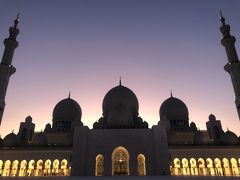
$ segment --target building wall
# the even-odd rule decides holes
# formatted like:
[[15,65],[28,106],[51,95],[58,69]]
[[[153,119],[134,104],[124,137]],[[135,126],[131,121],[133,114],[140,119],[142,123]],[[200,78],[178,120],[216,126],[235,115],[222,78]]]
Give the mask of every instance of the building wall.
[[[95,175],[96,157],[100,154],[104,157],[104,161],[103,165],[104,171],[104,175],[112,175],[112,154],[114,150],[118,147],[123,147],[128,151],[129,157],[129,175],[138,175],[138,171],[137,158],[139,154],[143,154],[145,156],[146,170],[146,175],[153,175],[168,174],[169,170],[169,166],[168,164],[169,160],[167,150],[167,141],[166,132],[161,132],[164,128],[157,126],[152,129],[92,129],[90,130],[86,127],[78,127],[75,129],[73,153],[73,164],[72,175]],[[75,167],[79,167],[78,169]]]

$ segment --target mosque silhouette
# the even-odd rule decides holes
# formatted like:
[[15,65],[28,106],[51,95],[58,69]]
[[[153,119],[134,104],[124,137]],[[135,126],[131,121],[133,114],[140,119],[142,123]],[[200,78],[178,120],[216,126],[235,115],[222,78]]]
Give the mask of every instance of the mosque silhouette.
[[[21,122],[18,133],[12,132],[0,140],[0,176],[121,176],[158,176],[162,175],[181,176],[240,176],[240,137],[228,130],[224,133],[220,121],[211,113],[206,124],[206,130],[198,130],[194,122],[189,123],[189,114],[187,106],[183,101],[172,95],[161,104],[159,112],[160,119],[158,124],[149,127],[148,123],[139,116],[139,105],[137,97],[133,91],[123,85],[120,79],[119,84],[108,91],[104,97],[102,104],[102,115],[93,125],[92,130],[81,121],[82,111],[79,104],[69,96],[57,103],[53,110],[51,123],[46,124],[44,131],[37,133],[31,116],[26,117],[25,122]],[[9,30],[9,37],[4,40],[5,47],[0,67],[0,120],[2,120],[5,104],[5,98],[10,77],[16,70],[12,63],[14,51],[18,46],[17,37],[19,33],[19,15]],[[228,62],[223,68],[230,74],[236,98],[235,102],[238,113],[240,116],[240,65],[235,46],[235,37],[230,34],[230,26],[225,23],[225,18],[221,15],[221,25],[220,30],[223,35],[221,42],[225,48]]]

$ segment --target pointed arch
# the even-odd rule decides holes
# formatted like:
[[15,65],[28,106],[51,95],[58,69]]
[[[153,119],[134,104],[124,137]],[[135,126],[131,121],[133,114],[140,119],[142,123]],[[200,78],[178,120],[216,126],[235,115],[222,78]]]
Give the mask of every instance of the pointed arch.
[[42,176],[43,174],[43,159],[42,161],[41,159],[37,161],[36,167],[35,176]]
[[18,166],[19,163],[18,160],[14,160],[12,164],[10,176],[17,176]]
[[3,161],[1,159],[0,161],[0,176],[2,176],[3,165]]
[[231,176],[231,173],[229,161],[227,158],[223,158],[222,162],[223,166],[223,171],[225,176]]
[[60,164],[58,159],[56,159],[53,161],[52,172],[52,176],[57,176],[59,171],[59,164]]
[[215,174],[214,167],[213,166],[213,162],[211,158],[207,158],[206,160],[207,166],[207,174],[211,176],[214,176]]
[[205,163],[204,159],[200,158],[198,159],[198,163],[199,175],[206,176],[206,170]]
[[219,158],[215,158],[214,161],[215,167],[215,171],[217,176],[223,176],[223,172],[221,162]]
[[181,175],[181,164],[179,159],[177,158],[175,158],[173,162],[174,162],[174,174],[177,175]]
[[120,146],[116,148],[115,148],[113,152],[112,153],[112,175],[127,175],[131,174],[129,172],[129,154],[126,148],[125,148],[121,146]]
[[146,169],[145,156],[143,154],[139,154],[137,157],[138,169],[138,175],[141,176],[146,176]]
[[28,164],[27,176],[33,176],[34,169],[35,163],[35,161],[34,160],[30,160]]
[[27,161],[26,160],[22,160],[20,164],[19,176],[25,176],[26,172],[27,165]]
[[235,176],[239,176],[239,171],[237,163],[237,160],[235,158],[231,158],[230,162],[231,162],[232,171],[232,175]]
[[51,160],[49,159],[47,159],[44,164],[44,176],[50,176],[51,172]]
[[197,163],[195,159],[193,158],[191,158],[190,161],[190,171],[191,175],[198,175]]
[[67,168],[68,164],[68,161],[65,159],[64,158],[61,162],[61,171],[60,175],[63,176],[65,176],[69,174],[68,171],[68,166]]
[[95,171],[95,176],[103,176],[104,174],[104,159],[103,155],[99,154],[96,156]]
[[183,158],[182,161],[183,175],[190,175],[189,164],[187,159],[185,158]]
[[3,176],[9,176],[10,172],[11,161],[10,160],[6,160],[4,163]]

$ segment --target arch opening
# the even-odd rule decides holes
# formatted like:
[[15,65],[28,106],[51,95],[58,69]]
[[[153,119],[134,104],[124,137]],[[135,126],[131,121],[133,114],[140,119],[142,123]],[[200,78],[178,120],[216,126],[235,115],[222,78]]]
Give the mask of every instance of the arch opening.
[[120,146],[115,149],[114,150],[112,154],[112,175],[127,175],[131,174],[129,172],[129,155],[128,151],[124,147]]

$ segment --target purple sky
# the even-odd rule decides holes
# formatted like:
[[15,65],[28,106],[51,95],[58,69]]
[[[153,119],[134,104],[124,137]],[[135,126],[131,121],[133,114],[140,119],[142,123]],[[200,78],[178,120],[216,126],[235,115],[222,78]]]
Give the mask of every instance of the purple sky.
[[[20,12],[20,33],[18,37],[19,45],[15,52],[13,64],[18,71],[11,77],[7,92],[5,112],[0,130],[2,137],[14,130],[18,132],[19,123],[24,120],[26,116],[31,115],[38,131],[44,128],[46,123],[51,122],[53,108],[60,100],[66,98],[70,89],[71,97],[79,103],[83,111],[82,122],[90,127],[97,120],[101,117],[102,112],[101,103],[107,91],[118,84],[119,79],[122,75],[122,84],[133,90],[138,98],[140,106],[139,115],[149,123],[150,127],[159,121],[159,108],[162,102],[170,96],[170,88],[174,96],[184,101],[188,107],[190,122],[194,121],[200,129],[205,129],[205,123],[208,119],[209,114],[212,113],[221,120],[224,131],[228,128],[240,136],[240,124],[234,102],[235,98],[230,78],[223,68],[227,61],[225,51],[220,42],[222,36],[220,32],[219,10],[222,10],[227,22],[231,25],[231,32],[237,38],[236,47],[240,52],[240,13],[239,9],[240,5],[240,0],[203,0],[199,1],[185,0],[167,0],[163,1],[155,0],[114,0],[104,1],[94,0],[76,1],[47,0],[35,1],[27,0],[17,1],[10,0],[1,2],[0,11],[0,38],[2,42],[8,35],[8,28],[12,25],[17,13]],[[3,43],[0,43],[1,54],[4,49]]]

